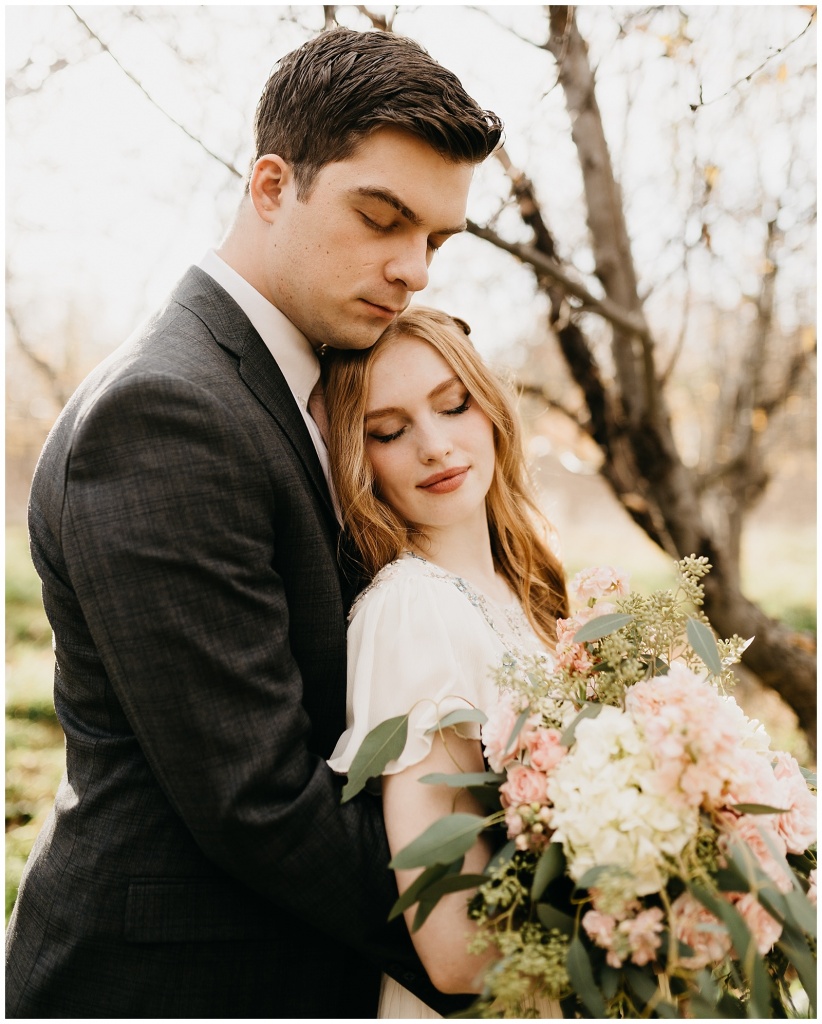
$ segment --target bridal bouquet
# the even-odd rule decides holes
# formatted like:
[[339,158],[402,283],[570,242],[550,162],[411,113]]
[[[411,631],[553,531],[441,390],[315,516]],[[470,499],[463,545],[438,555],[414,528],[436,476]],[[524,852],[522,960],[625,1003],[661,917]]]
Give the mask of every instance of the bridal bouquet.
[[[452,713],[439,723],[439,729],[468,720],[480,721],[488,772],[481,775],[435,775],[422,781],[469,788],[489,811],[487,815],[454,814],[439,821],[394,858],[393,867],[426,869],[395,905],[394,915],[417,903],[415,927],[419,927],[442,894],[475,888],[466,911],[477,927],[474,948],[495,947],[499,957],[484,979],[485,990],[467,1017],[779,1017],[815,1015],[816,945],[815,778],[786,753],[773,751],[762,725],[749,719],[726,692],[746,642],[737,637],[717,642],[701,609],[707,560],[690,557],[678,563],[679,586],[644,597],[629,592],[624,577],[610,568],[585,569],[571,584],[581,610],[559,624],[556,662],[506,660],[499,670],[500,699],[496,707]],[[348,797],[403,750],[406,717],[385,722],[368,736],[349,775]],[[482,875],[459,875],[463,856],[484,829],[500,835],[500,848]]]

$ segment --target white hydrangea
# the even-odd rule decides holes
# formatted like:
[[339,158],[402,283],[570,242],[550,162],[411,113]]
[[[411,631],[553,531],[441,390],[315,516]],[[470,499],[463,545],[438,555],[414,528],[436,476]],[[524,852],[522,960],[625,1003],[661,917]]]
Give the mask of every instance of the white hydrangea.
[[571,876],[577,882],[590,868],[609,865],[626,872],[626,896],[641,896],[660,891],[667,881],[666,858],[675,858],[697,832],[698,810],[674,804],[662,793],[654,793],[654,766],[650,752],[630,714],[606,705],[596,718],[582,720],[577,726],[574,747],[549,776],[548,795],[553,804],[550,824],[555,830],[554,840],[562,843]]

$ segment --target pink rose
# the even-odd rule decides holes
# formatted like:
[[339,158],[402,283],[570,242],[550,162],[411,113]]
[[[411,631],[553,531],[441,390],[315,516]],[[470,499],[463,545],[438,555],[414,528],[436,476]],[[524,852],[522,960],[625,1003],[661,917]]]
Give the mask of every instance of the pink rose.
[[531,766],[541,772],[548,773],[555,767],[567,752],[567,748],[561,744],[561,733],[556,729],[539,727],[528,731],[525,737],[525,745],[528,752]]
[[742,917],[754,937],[760,955],[766,954],[780,938],[782,931],[782,926],[762,906],[751,893],[740,895],[735,902],[735,907]]
[[689,893],[685,892],[674,901],[671,907],[671,917],[675,937],[693,950],[693,956],[680,956],[680,961],[685,967],[696,970],[711,964],[718,963],[730,952],[731,944],[728,933],[715,916]]
[[500,787],[500,791],[503,805],[516,807],[522,804],[544,804],[546,800],[546,776],[532,768],[519,764],[512,764],[508,769],[506,782]]
[[770,877],[780,891],[787,892],[792,888],[792,881],[783,865],[771,852],[771,847],[784,856],[786,849],[784,839],[778,834],[775,820],[776,815],[761,815],[745,814],[738,816],[728,812],[724,812],[716,817],[721,830],[719,841],[719,848],[725,853],[735,838],[744,842],[755,856],[761,869]]
[[777,782],[780,801],[779,806],[789,808],[788,812],[779,816],[776,823],[777,831],[784,840],[789,853],[801,854],[816,840],[816,797],[808,788],[797,761],[789,753],[779,752],[775,756],[774,772]]

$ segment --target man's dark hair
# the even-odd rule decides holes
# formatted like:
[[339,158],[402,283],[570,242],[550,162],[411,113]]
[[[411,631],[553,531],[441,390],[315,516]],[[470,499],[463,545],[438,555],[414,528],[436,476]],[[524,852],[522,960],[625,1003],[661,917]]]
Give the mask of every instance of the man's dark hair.
[[350,157],[364,138],[379,128],[394,127],[422,139],[444,158],[456,162],[480,163],[493,151],[502,136],[502,123],[495,113],[483,110],[465,91],[457,77],[435,61],[420,45],[408,38],[381,31],[359,32],[342,28],[324,32],[279,60],[265,87],[255,114],[255,161],[267,153],[277,154],[294,167],[298,197],[306,197],[316,174],[324,165]]

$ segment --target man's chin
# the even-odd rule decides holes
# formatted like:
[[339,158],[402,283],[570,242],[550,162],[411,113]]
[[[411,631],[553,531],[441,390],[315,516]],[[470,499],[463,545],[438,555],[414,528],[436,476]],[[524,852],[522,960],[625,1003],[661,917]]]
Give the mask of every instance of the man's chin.
[[328,347],[340,350],[357,351],[369,349],[374,346],[384,332],[388,325],[380,330],[372,332],[364,332],[346,335],[338,334],[328,338],[324,344]]

